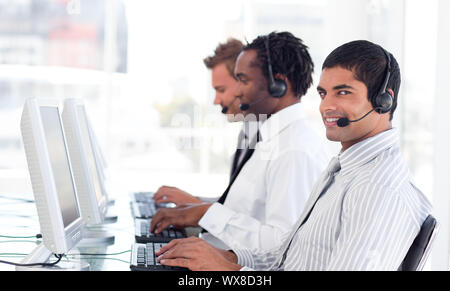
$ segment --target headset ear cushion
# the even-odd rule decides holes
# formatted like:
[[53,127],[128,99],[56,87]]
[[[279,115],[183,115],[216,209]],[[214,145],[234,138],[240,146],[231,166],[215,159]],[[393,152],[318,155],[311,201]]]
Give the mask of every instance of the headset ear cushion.
[[274,79],[274,82],[270,84],[269,88],[269,92],[273,98],[281,98],[286,94],[287,90],[287,86],[285,81],[281,79]]
[[374,104],[375,111],[381,114],[385,114],[391,111],[393,104],[393,98],[392,96],[388,91],[377,96],[376,100],[376,104]]

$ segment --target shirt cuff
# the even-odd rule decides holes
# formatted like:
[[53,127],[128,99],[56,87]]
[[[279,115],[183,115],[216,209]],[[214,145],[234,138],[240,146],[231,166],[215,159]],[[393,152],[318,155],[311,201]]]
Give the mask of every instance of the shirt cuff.
[[243,267],[238,271],[256,271],[254,269],[247,267]]
[[213,203],[199,221],[199,225],[205,229],[212,234],[215,235],[222,233],[228,222],[234,214],[234,212],[228,208],[219,203]]
[[195,197],[199,199],[204,203],[212,203],[210,204],[217,202],[219,198],[215,197]]
[[250,270],[254,268],[254,263],[252,254],[250,250],[245,249],[242,249],[238,250],[233,250],[238,259],[238,260],[237,264],[243,266],[245,267],[240,270]]

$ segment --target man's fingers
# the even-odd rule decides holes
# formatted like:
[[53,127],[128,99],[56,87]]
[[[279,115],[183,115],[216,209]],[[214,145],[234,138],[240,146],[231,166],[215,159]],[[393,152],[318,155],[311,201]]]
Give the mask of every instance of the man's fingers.
[[172,188],[168,186],[161,186],[155,193],[153,196],[153,198],[156,202],[156,200],[163,199],[167,195],[169,188]]
[[162,259],[160,262],[162,265],[176,267],[181,267],[190,269],[190,259],[181,258],[177,258],[175,259]]
[[154,233],[157,234],[158,234],[167,228],[171,225],[172,225],[171,218],[166,218],[166,219],[162,221],[157,225],[155,230]]
[[168,244],[164,246],[157,252],[155,252],[155,255],[159,257],[160,256],[164,254],[164,256],[170,256],[170,258],[174,258],[178,256],[183,257],[189,256],[189,253],[184,252],[190,249],[186,247],[188,247],[193,243],[198,243],[199,241],[203,241],[202,239],[195,237],[187,237],[189,238],[175,239],[171,240]]
[[160,248],[160,250],[156,252],[155,253],[156,256],[159,256],[169,251],[182,241],[182,239],[175,239],[171,241],[166,245]]
[[153,233],[156,227],[159,223],[164,217],[161,213],[160,211],[156,211],[158,212],[152,217],[150,227],[150,231]]

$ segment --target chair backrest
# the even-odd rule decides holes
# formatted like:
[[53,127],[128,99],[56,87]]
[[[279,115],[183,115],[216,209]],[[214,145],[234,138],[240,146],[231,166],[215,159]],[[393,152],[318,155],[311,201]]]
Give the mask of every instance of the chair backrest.
[[429,215],[424,222],[420,230],[413,243],[408,251],[406,256],[398,270],[401,271],[418,271],[422,270],[430,252],[431,246],[438,229],[438,224],[435,218],[431,215]]

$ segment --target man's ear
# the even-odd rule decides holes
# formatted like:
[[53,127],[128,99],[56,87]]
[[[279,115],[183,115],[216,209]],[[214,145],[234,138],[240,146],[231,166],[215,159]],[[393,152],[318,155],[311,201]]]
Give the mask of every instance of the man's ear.
[[386,89],[389,94],[394,98],[395,98],[394,93],[392,89],[388,88],[389,89]]
[[286,77],[287,76],[280,73],[278,73],[274,75],[275,80],[276,79],[280,79],[283,80],[287,83],[288,83],[288,78]]
[[274,79],[280,79],[282,80],[286,83],[287,87],[287,91],[290,91],[291,87],[291,85],[289,81],[289,80],[286,75],[279,73],[278,73],[274,75]]

